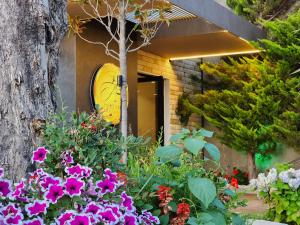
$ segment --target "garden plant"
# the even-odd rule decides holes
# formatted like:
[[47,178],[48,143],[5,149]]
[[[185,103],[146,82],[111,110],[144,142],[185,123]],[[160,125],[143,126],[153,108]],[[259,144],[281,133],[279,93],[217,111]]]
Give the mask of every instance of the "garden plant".
[[265,201],[269,206],[268,216],[270,220],[289,224],[296,225],[300,224],[300,217],[299,213],[300,203],[300,169],[296,170],[288,166],[290,165],[279,165],[275,168],[272,168],[269,172],[267,176],[263,173],[259,174],[258,178],[254,180],[251,180],[251,184],[258,190],[259,194]]

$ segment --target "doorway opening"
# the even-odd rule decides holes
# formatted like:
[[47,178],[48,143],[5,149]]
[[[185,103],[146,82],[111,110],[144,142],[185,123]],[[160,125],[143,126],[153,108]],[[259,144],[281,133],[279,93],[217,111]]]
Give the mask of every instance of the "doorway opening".
[[138,74],[138,86],[137,90],[138,98],[138,136],[150,137],[153,142],[160,141],[162,145],[164,142],[164,80],[162,76],[155,76],[142,74]]

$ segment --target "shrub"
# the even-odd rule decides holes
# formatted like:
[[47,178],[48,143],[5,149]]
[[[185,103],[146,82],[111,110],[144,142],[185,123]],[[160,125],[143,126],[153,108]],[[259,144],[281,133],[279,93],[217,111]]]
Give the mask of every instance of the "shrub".
[[292,225],[296,224],[300,224],[300,217],[299,213],[300,201],[300,169],[296,170],[285,165],[279,165],[276,169],[274,168],[270,170],[266,177],[264,173],[259,174],[258,179],[252,180],[250,182],[258,191],[260,196],[269,204],[270,208],[268,214],[269,218],[274,221],[287,223]]
[[43,147],[39,147],[33,154],[32,160],[40,165],[37,170],[29,174],[28,178],[22,180],[13,187],[10,181],[3,178],[4,173],[3,169],[0,169],[0,224],[21,224],[28,225],[57,224],[62,225],[66,224],[75,225],[104,224],[124,224],[129,225],[142,224],[146,225],[155,224],[159,224],[158,218],[153,216],[150,212],[143,210],[139,215],[136,209],[132,197],[126,194],[124,184],[117,174],[112,172],[110,169],[105,169],[101,179],[92,179],[93,172],[91,168],[75,163],[71,152],[62,152],[66,156],[61,163],[65,165],[65,169],[60,176],[55,176],[45,171],[44,167],[48,162],[44,160],[49,157],[52,153]]
[[101,114],[94,113],[90,115],[86,113],[76,114],[78,113],[73,113],[71,117],[64,111],[61,113],[55,114],[49,118],[45,125],[43,143],[45,147],[52,150],[51,153],[47,159],[47,171],[53,174],[57,175],[61,174],[61,168],[63,168],[61,158],[64,157],[61,153],[71,152],[74,160],[92,168],[97,174],[101,174],[105,168],[110,168],[115,171],[124,170],[124,165],[120,161],[120,160],[125,144],[129,152],[135,152],[139,149],[144,148],[147,144],[143,138],[138,138],[131,135],[126,139],[122,138],[118,127],[112,125],[102,119]]
[[[225,179],[216,175],[219,168],[220,153],[216,146],[206,141],[206,139],[212,137],[213,133],[202,129],[198,131],[191,131],[184,129],[182,132],[171,137],[171,144],[163,147],[158,147],[156,151],[150,151],[148,158],[140,158],[137,156],[129,155],[128,175],[130,178],[129,183],[131,195],[135,196],[137,206],[151,210],[152,213],[160,218],[161,224],[165,224],[178,225],[187,223],[192,225],[207,224],[215,225],[230,224],[243,224],[243,220],[237,215],[228,210],[246,203],[239,201],[235,192],[231,190],[229,185]],[[207,157],[202,157],[205,150]],[[209,166],[212,170],[205,169]]]

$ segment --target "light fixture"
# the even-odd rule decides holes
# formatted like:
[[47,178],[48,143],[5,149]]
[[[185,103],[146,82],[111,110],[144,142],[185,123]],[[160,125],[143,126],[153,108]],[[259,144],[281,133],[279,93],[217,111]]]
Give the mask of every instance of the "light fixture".
[[261,51],[256,49],[254,50],[244,51],[230,52],[226,52],[211,54],[196,55],[192,56],[188,56],[178,57],[170,58],[170,61],[182,60],[189,59],[206,58],[209,57],[226,56],[234,55],[249,54],[259,53]]

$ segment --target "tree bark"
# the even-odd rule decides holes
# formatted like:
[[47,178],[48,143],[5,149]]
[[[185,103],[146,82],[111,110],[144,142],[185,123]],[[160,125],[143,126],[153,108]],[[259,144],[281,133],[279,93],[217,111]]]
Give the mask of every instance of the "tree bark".
[[257,169],[255,163],[255,154],[251,152],[248,152],[247,155],[247,162],[249,177],[249,179],[253,179],[257,178]]
[[66,0],[5,0],[0,2],[0,167],[4,167],[9,178],[16,180],[20,179],[30,167],[31,156],[33,150],[39,143],[39,133],[41,125],[49,113],[54,111],[56,106],[55,93],[55,79],[58,72],[58,65],[59,45],[67,29],[67,21]]
[[[119,20],[120,28],[119,52],[120,73],[121,73],[122,80],[121,89],[121,133],[124,138],[127,138],[128,128],[128,124],[127,97],[127,61],[126,40],[126,28],[125,1],[123,0],[121,1],[120,2],[120,16]],[[127,149],[125,144],[124,149],[124,150],[121,161],[125,164],[127,163]]]

